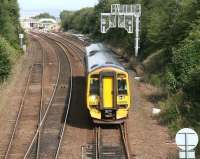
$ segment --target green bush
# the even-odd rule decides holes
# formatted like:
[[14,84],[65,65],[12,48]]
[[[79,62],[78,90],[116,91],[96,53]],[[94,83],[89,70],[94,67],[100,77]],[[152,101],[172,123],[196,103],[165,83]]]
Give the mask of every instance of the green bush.
[[4,38],[10,42],[10,45],[15,46],[13,47],[17,46],[17,45],[19,41],[18,34],[21,28],[20,26],[19,19],[19,10],[18,1],[16,0],[2,0],[0,6],[0,33]]
[[19,56],[20,52],[21,51],[17,50],[10,45],[10,43],[1,36],[0,37],[0,53],[5,54],[7,54],[9,59],[10,60],[12,64],[14,64],[17,57]]
[[173,73],[168,70],[166,72],[166,79],[167,83],[166,81],[166,87],[170,92],[174,92],[176,90],[177,82],[176,78]]
[[165,101],[159,103],[160,106],[162,110],[160,117],[160,122],[164,124],[170,124],[178,118],[179,118],[181,114],[180,113],[180,106],[182,103],[183,96],[182,92],[180,92],[170,97]]
[[60,16],[63,29],[66,30],[68,30],[73,29],[86,34],[93,32],[94,28],[95,20],[94,13],[94,9],[92,8],[84,8],[80,10],[75,12],[69,11],[65,11],[61,12]]
[[1,53],[0,51],[0,82],[2,82],[6,79],[7,79],[11,70],[11,64],[7,54]]
[[152,74],[148,77],[149,81],[148,79],[149,83],[150,83],[156,86],[161,87],[161,80],[160,75],[156,74]]
[[[182,88],[189,82],[192,72],[194,72],[200,65],[200,42],[198,41],[186,41],[176,49],[173,50],[172,60],[171,69],[172,73],[174,76],[176,80],[176,89],[178,89]],[[172,87],[174,87],[173,85]],[[170,84],[170,81],[169,82]]]
[[185,85],[183,89],[184,92],[186,97],[185,100],[185,105],[187,106],[184,110],[183,112],[188,121],[190,121],[191,125],[195,127],[196,126],[198,126],[200,129],[200,116],[199,118],[200,110],[200,67],[197,67],[199,68],[192,73],[191,74],[188,81]]
[[[172,60],[170,66],[169,66],[166,74],[167,76],[166,82],[168,90],[171,92],[171,96],[164,102],[162,104],[161,122],[167,124],[173,135],[180,129],[184,127],[190,127],[200,133],[200,116],[199,118],[200,110],[200,41],[196,40],[190,40],[186,39],[181,45],[177,46],[177,48],[173,50],[172,55]],[[200,145],[197,149],[197,154],[200,154]],[[180,94],[176,92],[183,92]]]
[[12,64],[16,63],[15,62],[15,61],[19,55],[20,51],[18,50],[16,50],[10,46],[10,45],[4,38],[0,36],[0,82],[1,82],[7,79],[10,73]]

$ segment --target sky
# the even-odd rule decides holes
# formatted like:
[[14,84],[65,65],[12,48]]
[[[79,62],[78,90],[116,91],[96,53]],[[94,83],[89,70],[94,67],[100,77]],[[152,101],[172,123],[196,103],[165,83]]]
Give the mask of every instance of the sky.
[[63,10],[78,10],[85,7],[91,7],[97,4],[98,0],[18,0],[20,11],[21,16],[31,16],[39,14],[39,13],[48,12],[52,15],[59,17],[59,13]]

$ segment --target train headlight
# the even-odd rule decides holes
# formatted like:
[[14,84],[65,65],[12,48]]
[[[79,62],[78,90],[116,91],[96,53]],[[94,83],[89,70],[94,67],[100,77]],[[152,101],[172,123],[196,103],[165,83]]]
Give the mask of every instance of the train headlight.
[[95,95],[93,95],[90,97],[92,101],[93,101],[97,100],[97,96]]
[[125,98],[125,96],[121,95],[117,97],[119,97],[119,100],[124,100]]
[[91,109],[97,109],[99,104],[99,97],[95,95],[93,95],[89,97],[89,104]]
[[93,109],[98,109],[98,105],[90,105],[90,108]]
[[128,106],[128,104],[121,104],[117,106],[119,107],[117,108],[122,109],[126,109]]

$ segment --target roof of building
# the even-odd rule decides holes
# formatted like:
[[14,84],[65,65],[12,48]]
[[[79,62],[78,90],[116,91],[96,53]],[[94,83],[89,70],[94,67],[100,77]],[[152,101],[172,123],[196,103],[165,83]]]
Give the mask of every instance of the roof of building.
[[41,18],[43,19],[39,19],[40,24],[41,23],[45,23],[43,22],[47,23],[45,22],[51,23],[55,23],[53,24],[57,23],[55,19],[51,18]]

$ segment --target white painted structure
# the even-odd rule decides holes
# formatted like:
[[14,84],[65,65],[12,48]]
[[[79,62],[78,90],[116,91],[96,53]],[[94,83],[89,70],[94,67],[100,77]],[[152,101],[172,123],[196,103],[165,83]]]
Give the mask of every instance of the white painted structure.
[[124,5],[118,4],[112,4],[111,7],[111,13],[101,13],[101,33],[107,33],[107,31],[111,28],[116,28],[116,27],[120,28],[124,28],[128,33],[133,33],[134,31],[134,19],[135,21],[135,56],[139,55],[138,54],[139,46],[139,36],[140,26],[141,8],[141,4]]
[[27,30],[31,30],[33,28],[37,27],[38,23],[39,22],[35,19],[28,17],[21,17],[20,20],[21,25],[23,29]]
[[22,28],[23,28],[27,31],[34,30],[51,31],[57,31],[59,29],[59,25],[57,21],[54,19],[50,18],[34,19],[30,17],[24,17],[20,18],[20,20]]
[[180,150],[179,153],[179,158],[182,159],[195,159],[195,152],[194,150],[198,143],[198,136],[196,132],[192,129],[188,128],[184,128],[182,129],[177,132],[175,140],[176,140],[176,143]]

